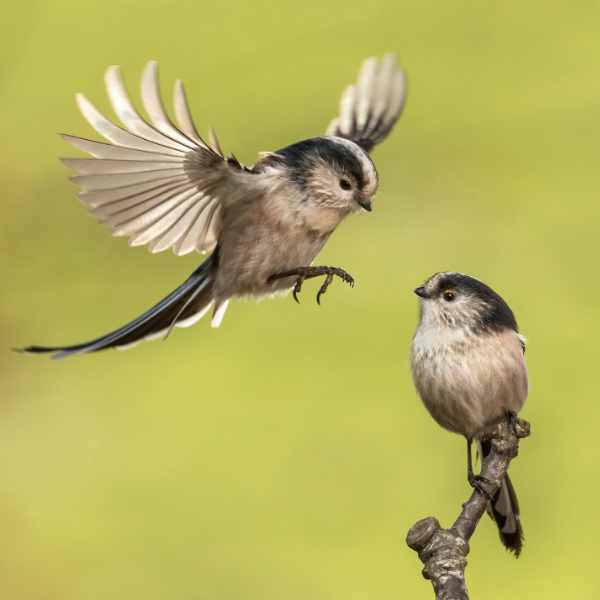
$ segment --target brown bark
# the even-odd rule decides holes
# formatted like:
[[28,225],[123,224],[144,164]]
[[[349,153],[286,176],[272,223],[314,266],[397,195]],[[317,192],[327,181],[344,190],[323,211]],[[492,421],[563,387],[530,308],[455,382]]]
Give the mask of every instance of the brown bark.
[[[475,488],[450,529],[443,529],[437,519],[430,517],[420,520],[411,527],[406,538],[408,546],[417,552],[424,565],[422,572],[423,576],[431,581],[436,595],[436,600],[468,600],[469,596],[465,579],[466,558],[469,552],[469,541],[486,509],[489,497]],[[518,419],[514,425],[508,422],[500,422],[489,434],[492,450],[482,464],[481,475],[486,480],[485,489],[491,498],[498,490],[512,460],[517,456],[519,440],[529,435],[530,427],[528,422]]]

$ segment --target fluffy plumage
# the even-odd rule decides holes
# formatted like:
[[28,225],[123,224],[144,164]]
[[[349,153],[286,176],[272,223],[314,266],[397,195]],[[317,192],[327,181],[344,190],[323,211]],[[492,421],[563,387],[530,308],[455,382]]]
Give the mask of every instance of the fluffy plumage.
[[[497,293],[484,283],[462,273],[437,273],[414,291],[420,298],[420,320],[411,346],[411,362],[413,378],[418,392],[430,414],[445,429],[466,436],[470,448],[471,440],[483,440],[481,453],[484,458],[490,450],[485,441],[485,431],[509,415],[517,415],[526,400],[528,389],[528,377],[524,357],[524,339],[518,332],[517,322],[511,309]],[[520,522],[518,500],[508,476],[490,505],[488,510],[498,525],[501,539],[506,547],[518,555],[522,546],[522,530]]]
[[400,112],[404,96],[403,75],[390,54],[381,61],[369,58],[355,87],[358,94],[356,107],[343,100],[337,127],[331,126],[332,135],[298,142],[273,153],[265,153],[253,167],[245,167],[232,155],[226,157],[212,128],[206,141],[198,132],[191,115],[182,82],[176,81],[173,100],[175,123],[167,116],[159,91],[157,63],[150,61],[142,73],[141,98],[147,118],[135,109],[127,93],[118,67],[110,66],[104,76],[109,99],[122,127],[111,122],[80,93],[76,100],[86,120],[108,143],[67,135],[62,138],[92,158],[67,158],[62,161],[77,174],[71,178],[80,188],[79,197],[97,219],[110,227],[114,236],[127,236],[131,246],[147,245],[153,253],[171,248],[178,256],[194,251],[214,253],[184,284],[136,320],[98,339],[72,346],[30,346],[24,350],[35,353],[53,352],[55,357],[130,345],[140,340],[164,336],[172,327],[192,324],[214,305],[213,326],[219,326],[231,297],[269,295],[290,289],[297,281],[292,276],[275,279],[271,276],[309,267],[333,231],[346,216],[361,209],[369,210],[378,185],[378,176],[368,151],[388,134]]

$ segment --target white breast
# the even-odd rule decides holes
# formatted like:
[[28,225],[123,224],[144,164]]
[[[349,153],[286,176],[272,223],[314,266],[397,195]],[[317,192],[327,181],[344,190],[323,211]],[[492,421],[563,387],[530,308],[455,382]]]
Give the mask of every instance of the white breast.
[[466,341],[467,337],[463,328],[451,328],[447,327],[441,328],[424,324],[417,329],[413,339],[412,346],[413,355],[418,355],[435,353],[439,353],[452,346]]
[[511,331],[472,334],[467,328],[437,327],[421,324],[413,339],[411,361],[413,378],[417,389],[425,405],[435,420],[446,429],[469,436],[474,435],[500,418],[509,410],[517,412],[524,402],[527,392],[527,374],[519,340],[516,333]]

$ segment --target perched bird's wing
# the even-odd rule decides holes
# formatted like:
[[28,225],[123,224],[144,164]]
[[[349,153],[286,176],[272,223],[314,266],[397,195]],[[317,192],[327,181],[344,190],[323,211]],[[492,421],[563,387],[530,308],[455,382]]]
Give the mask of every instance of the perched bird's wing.
[[404,73],[397,65],[395,54],[387,54],[381,60],[371,57],[364,62],[356,83],[347,87],[341,98],[339,116],[332,121],[327,130],[327,135],[342,137],[353,141],[368,152],[388,135],[401,114],[406,98],[406,78]]
[[171,247],[176,255],[184,255],[194,250],[206,252],[215,246],[221,224],[221,202],[224,197],[247,184],[255,176],[232,156],[225,158],[214,132],[209,130],[208,143],[198,134],[190,114],[182,82],[176,81],[174,92],[174,110],[178,127],[174,125],[167,115],[160,96],[156,62],[152,61],[145,67],[141,82],[141,98],[150,121],[144,120],[133,106],[124,87],[119,68],[115,65],[108,68],[105,78],[109,98],[115,112],[125,129],[114,124],[105,117],[81,94],[76,95],[79,108],[92,127],[111,143],[102,143],[68,135],[61,136],[76,147],[90,154],[94,158],[69,158],[62,161],[78,174],[71,179],[82,187],[79,197],[99,220],[110,226],[115,236],[128,236],[130,245],[136,246],[147,244],[152,252],[159,252]]

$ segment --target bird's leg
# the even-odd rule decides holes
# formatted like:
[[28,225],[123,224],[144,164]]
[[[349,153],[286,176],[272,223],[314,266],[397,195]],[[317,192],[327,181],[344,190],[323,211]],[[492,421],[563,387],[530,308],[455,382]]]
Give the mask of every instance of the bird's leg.
[[472,449],[472,439],[467,436],[467,457],[468,479],[469,484],[475,489],[485,496],[488,500],[493,501],[493,495],[487,490],[486,486],[494,483],[480,475],[475,475],[473,470]]
[[300,267],[283,272],[271,275],[267,281],[269,283],[275,280],[290,277],[296,276],[297,278],[293,291],[293,297],[298,302],[297,294],[301,291],[302,284],[304,280],[325,275],[325,279],[317,294],[317,303],[320,303],[320,297],[324,294],[331,283],[335,275],[354,288],[354,280],[352,276],[341,268],[326,266],[310,266],[308,267]]
[[473,479],[474,475],[473,467],[472,454],[472,440],[468,437],[466,438],[467,444],[467,463],[468,477],[469,483]]

